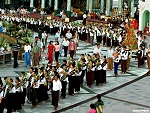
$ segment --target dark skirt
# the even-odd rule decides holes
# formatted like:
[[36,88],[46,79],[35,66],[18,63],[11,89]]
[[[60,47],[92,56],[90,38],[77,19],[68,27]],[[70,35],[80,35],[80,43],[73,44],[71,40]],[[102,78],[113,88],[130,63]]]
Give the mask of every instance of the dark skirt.
[[93,84],[94,80],[94,71],[90,71],[86,73],[86,77],[87,85],[90,86]]
[[52,104],[55,108],[56,107],[58,106],[59,95],[59,91],[52,91]]
[[94,75],[95,73],[96,85],[100,85],[98,84],[102,83],[101,71],[99,70],[95,71]]
[[69,87],[68,91],[69,95],[73,95],[74,93],[75,86],[76,82],[75,84],[76,78],[75,76],[69,76],[68,78],[69,82],[69,86],[68,89]]
[[44,86],[44,84],[41,84],[38,90],[38,102],[46,101],[48,98],[47,90],[47,86]]
[[27,89],[25,88],[23,88],[23,92],[21,94],[21,104],[25,105],[23,104],[25,104],[25,100],[27,92]]
[[4,109],[4,97],[1,101],[0,106],[0,113],[3,113]]
[[75,89],[76,92],[79,92],[80,90],[80,79],[81,77],[80,76],[76,76]]
[[106,83],[106,70],[101,70],[102,75],[101,73],[102,77],[101,80],[102,78],[102,83]]
[[22,109],[21,104],[21,93],[20,92],[16,92],[15,95],[14,99],[15,97],[14,105],[14,111],[19,110],[21,110]]
[[15,98],[16,99],[15,97],[15,93],[7,93],[5,99],[5,106],[7,110],[8,113],[10,113],[14,110],[15,100],[16,102]]

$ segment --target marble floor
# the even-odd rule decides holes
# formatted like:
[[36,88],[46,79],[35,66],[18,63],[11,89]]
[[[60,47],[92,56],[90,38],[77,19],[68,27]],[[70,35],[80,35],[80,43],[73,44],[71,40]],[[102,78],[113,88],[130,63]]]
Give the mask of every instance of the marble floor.
[[[96,101],[96,97],[97,93],[102,95],[102,99],[104,102],[104,113],[137,113],[133,110],[150,110],[150,96],[149,98],[150,92],[150,73],[146,66],[147,66],[146,62],[145,61],[145,66],[141,68],[137,68],[137,61],[133,58],[132,57],[129,71],[125,74],[120,74],[120,66],[119,69],[119,76],[114,78],[113,71],[107,71],[107,83],[102,86],[98,86],[94,83],[91,88],[87,87],[86,82],[83,83],[85,84],[81,87],[81,91],[73,96],[71,96],[67,95],[66,99],[60,99],[58,108],[57,113],[61,112],[66,113],[88,113],[89,108],[90,104],[95,102]],[[23,60],[19,60],[19,67],[14,69],[12,65],[12,62],[8,63],[5,65],[0,64],[0,77],[4,78],[2,77],[8,76],[13,78],[14,77],[19,76],[20,72],[23,71],[27,71],[30,69],[25,67],[24,66],[24,62]],[[51,98],[44,104],[41,104],[34,109],[31,109],[31,104],[26,103],[23,107],[23,109],[19,112],[22,113],[47,113],[54,112],[53,107],[51,104]],[[85,42],[80,41],[79,44],[75,59],[76,60],[78,59],[81,53],[92,54],[93,50],[96,45],[92,45]],[[45,58],[46,54],[46,50],[42,55],[43,60],[39,63],[42,64],[40,65],[45,64],[48,62]],[[107,47],[103,47],[101,46],[103,56],[104,55],[105,55],[108,48]],[[61,63],[63,59],[69,59],[64,57],[59,57],[59,62]],[[49,36],[48,41],[53,40],[54,40],[54,36]],[[49,96],[51,97],[51,93],[49,91]],[[143,113],[145,112],[141,112],[139,113]]]

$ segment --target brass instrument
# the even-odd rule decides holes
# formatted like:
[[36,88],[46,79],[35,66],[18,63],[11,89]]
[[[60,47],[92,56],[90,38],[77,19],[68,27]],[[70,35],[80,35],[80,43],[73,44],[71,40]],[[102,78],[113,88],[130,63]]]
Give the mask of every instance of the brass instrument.
[[75,69],[70,72],[66,74],[65,74],[61,77],[61,81],[62,81],[67,78],[67,77],[72,75],[75,74]]
[[5,90],[6,86],[6,84],[0,91],[0,93]]
[[24,78],[20,83],[21,86],[24,86],[28,80],[26,79],[28,78]]
[[11,91],[14,86],[12,83],[11,83],[7,89],[7,92]]
[[102,68],[108,63],[106,59],[101,65]]

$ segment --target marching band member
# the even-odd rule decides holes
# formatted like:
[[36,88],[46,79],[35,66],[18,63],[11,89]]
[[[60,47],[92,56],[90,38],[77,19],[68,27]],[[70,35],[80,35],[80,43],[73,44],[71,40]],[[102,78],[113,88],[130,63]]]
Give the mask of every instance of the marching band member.
[[21,104],[21,95],[23,94],[21,94],[23,91],[23,86],[21,86],[19,77],[16,77],[15,80],[15,85],[16,83],[15,88],[15,96],[16,100],[14,104],[15,104],[15,106],[14,111],[18,111],[22,109]]
[[72,63],[68,71],[68,79],[69,83],[68,90],[69,95],[70,95],[74,96],[75,82],[75,63]]
[[95,66],[94,68],[92,60],[90,60],[87,65],[86,79],[87,83],[87,84],[90,88],[93,83],[94,81],[94,76]]
[[36,105],[37,106],[38,105],[37,100],[37,94],[39,86],[39,81],[37,75],[35,71],[33,71],[32,75],[31,84],[31,88],[32,96],[31,94],[32,98],[32,105],[31,109],[34,109]]
[[142,63],[143,51],[141,46],[140,46],[137,53],[138,64],[138,68],[141,67]]
[[120,73],[126,73],[127,67],[127,61],[128,55],[126,50],[126,46],[123,46],[123,49],[120,55],[121,55],[121,70],[122,72]]
[[4,109],[4,89],[2,88],[2,84],[0,84],[0,113],[3,113]]
[[14,99],[16,99],[15,96],[15,88],[13,82],[13,80],[8,78],[7,80],[7,84],[5,90],[5,95],[4,93],[5,97],[5,106],[7,110],[7,113],[10,113],[14,111],[15,105],[14,104],[16,100]]
[[102,75],[102,83],[106,83],[106,76],[107,64],[108,63],[106,59],[106,57],[105,55],[101,61],[100,60],[102,71],[101,69],[102,73],[101,72]]

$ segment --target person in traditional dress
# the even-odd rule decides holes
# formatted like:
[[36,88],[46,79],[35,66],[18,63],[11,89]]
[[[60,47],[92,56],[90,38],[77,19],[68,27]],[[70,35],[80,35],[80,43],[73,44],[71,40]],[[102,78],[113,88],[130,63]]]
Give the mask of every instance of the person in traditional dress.
[[147,57],[147,61],[148,69],[150,69],[150,44],[146,52]]
[[90,88],[93,83],[94,81],[94,75],[95,67],[93,66],[93,62],[91,61],[89,61],[87,65],[87,69],[86,78],[87,84]]
[[130,65],[130,61],[132,57],[132,52],[129,45],[127,45],[127,49],[126,50],[128,55],[127,62],[127,70],[129,70]]
[[0,113],[3,113],[4,111],[4,91],[2,87],[2,84],[0,84]]
[[37,41],[34,42],[34,47],[32,49],[32,67],[37,66],[39,66],[39,59],[40,53],[40,49],[37,44]]
[[102,79],[102,83],[106,83],[106,77],[107,63],[108,63],[106,57],[107,56],[103,56],[103,57],[100,62],[101,66],[101,71]]
[[15,88],[15,96],[16,100],[14,104],[14,111],[18,111],[22,109],[21,102],[21,95],[23,91],[23,86],[21,86],[19,77],[15,77],[15,85],[16,83]]
[[76,49],[76,42],[75,44],[74,39],[71,39],[69,45],[68,44],[68,49],[70,53],[70,57],[73,57],[75,53]]
[[52,41],[50,41],[48,47],[48,51],[47,55],[48,53],[48,58],[49,62],[51,62],[52,64],[53,60],[53,57],[55,46],[54,46]]
[[31,109],[34,109],[38,104],[37,98],[37,94],[39,86],[39,82],[38,78],[37,73],[35,70],[32,74],[31,85],[32,99],[32,105]]
[[142,64],[143,51],[141,46],[140,46],[137,53],[138,66],[138,68],[142,66],[141,64]]
[[110,46],[107,52],[107,58],[108,64],[107,65],[108,67],[107,68],[108,70],[112,70],[113,68],[113,52],[114,52],[111,46]]

